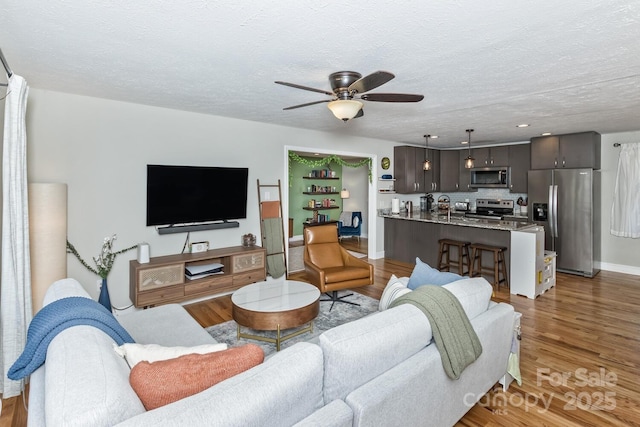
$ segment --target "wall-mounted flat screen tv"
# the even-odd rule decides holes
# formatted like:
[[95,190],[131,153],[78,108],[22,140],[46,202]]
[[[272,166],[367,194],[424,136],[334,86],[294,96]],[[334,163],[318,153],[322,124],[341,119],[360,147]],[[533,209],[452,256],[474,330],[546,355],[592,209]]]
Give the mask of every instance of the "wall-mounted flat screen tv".
[[222,221],[246,218],[247,200],[248,168],[158,165],[147,165],[147,209],[146,222],[147,226],[171,225]]

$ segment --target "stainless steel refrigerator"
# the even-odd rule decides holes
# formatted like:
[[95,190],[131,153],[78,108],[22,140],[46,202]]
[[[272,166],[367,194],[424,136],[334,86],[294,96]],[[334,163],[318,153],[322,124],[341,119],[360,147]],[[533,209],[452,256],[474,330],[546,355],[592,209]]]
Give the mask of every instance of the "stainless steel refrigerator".
[[545,249],[557,252],[557,270],[589,277],[593,277],[600,270],[595,268],[595,262],[600,260],[600,173],[591,169],[555,169],[551,170],[532,170],[528,172],[528,220],[544,226],[545,232]]

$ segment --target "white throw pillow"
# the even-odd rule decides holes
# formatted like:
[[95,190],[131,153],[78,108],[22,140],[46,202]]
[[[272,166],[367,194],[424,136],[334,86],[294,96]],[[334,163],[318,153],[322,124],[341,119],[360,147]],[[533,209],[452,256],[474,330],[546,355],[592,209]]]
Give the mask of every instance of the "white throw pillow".
[[474,318],[488,309],[493,289],[490,283],[485,279],[481,277],[477,277],[458,280],[442,286],[445,288],[457,297],[469,319]]
[[392,274],[390,279],[383,292],[380,299],[379,306],[379,311],[386,310],[393,301],[397,298],[411,291],[407,286],[409,279],[408,277],[397,278],[396,276]]
[[169,347],[162,346],[155,344],[144,344],[128,343],[118,346],[114,343],[113,347],[116,353],[122,357],[125,358],[131,369],[141,361],[155,362],[156,361],[172,359],[188,354],[205,354],[224,350],[228,347],[226,343],[207,344],[191,347],[179,347],[181,346]]
[[360,222],[360,221],[359,217],[355,216],[354,216],[352,220],[352,227],[357,228]]

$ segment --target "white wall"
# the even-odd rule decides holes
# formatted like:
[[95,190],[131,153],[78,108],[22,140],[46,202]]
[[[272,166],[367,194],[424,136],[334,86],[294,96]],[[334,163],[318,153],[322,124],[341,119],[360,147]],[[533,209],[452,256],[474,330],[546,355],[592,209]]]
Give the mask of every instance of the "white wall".
[[[68,238],[88,262],[98,254],[104,237],[117,233],[115,249],[121,249],[146,240],[151,245],[151,257],[181,252],[186,233],[159,236],[154,227],[145,227],[146,163],[249,167],[249,195],[246,220],[240,220],[240,228],[197,232],[191,234],[191,241],[208,240],[212,248],[240,245],[240,235],[248,233],[260,234],[257,201],[256,178],[265,183],[286,182],[285,144],[292,141],[301,146],[318,147],[336,152],[377,153],[388,156],[392,153],[394,142],[297,129],[226,118],[68,94],[31,88],[27,113],[29,182],[64,182],[68,184]],[[112,303],[117,307],[129,306],[129,261],[137,255],[132,251],[119,257],[109,277],[109,286]],[[68,276],[77,278],[92,296],[97,296],[96,277],[68,255]],[[383,242],[379,236],[376,242],[376,252],[383,252]],[[382,221],[375,216],[376,229],[382,234]]]
[[618,133],[602,135],[601,160],[601,171],[602,197],[601,206],[602,228],[602,252],[601,269],[616,271],[640,275],[640,239],[623,238],[615,236],[610,233],[611,213],[620,147],[613,147],[613,143],[623,143],[640,142],[640,131],[632,132]]

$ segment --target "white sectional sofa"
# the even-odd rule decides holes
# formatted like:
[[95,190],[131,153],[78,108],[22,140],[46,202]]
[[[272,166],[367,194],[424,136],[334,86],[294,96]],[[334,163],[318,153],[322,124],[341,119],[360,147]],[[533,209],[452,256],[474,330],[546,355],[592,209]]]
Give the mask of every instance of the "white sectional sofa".
[[[261,364],[199,393],[147,412],[128,382],[129,366],[113,349],[113,340],[104,333],[89,326],[76,326],[62,331],[50,344],[46,361],[31,377],[28,422],[29,426],[231,426],[450,426],[463,416],[505,373],[511,345],[514,316],[513,306],[490,302],[491,285],[476,282],[452,287],[452,292],[460,299],[483,346],[482,355],[464,371],[459,380],[451,380],[445,374],[438,350],[433,343],[430,325],[424,314],[413,305],[402,305],[326,331],[316,344],[298,343],[274,355]],[[178,305],[167,305],[116,317],[138,343],[191,346],[216,342]],[[73,278],[55,282],[46,293],[45,304],[67,296],[89,296]]]

